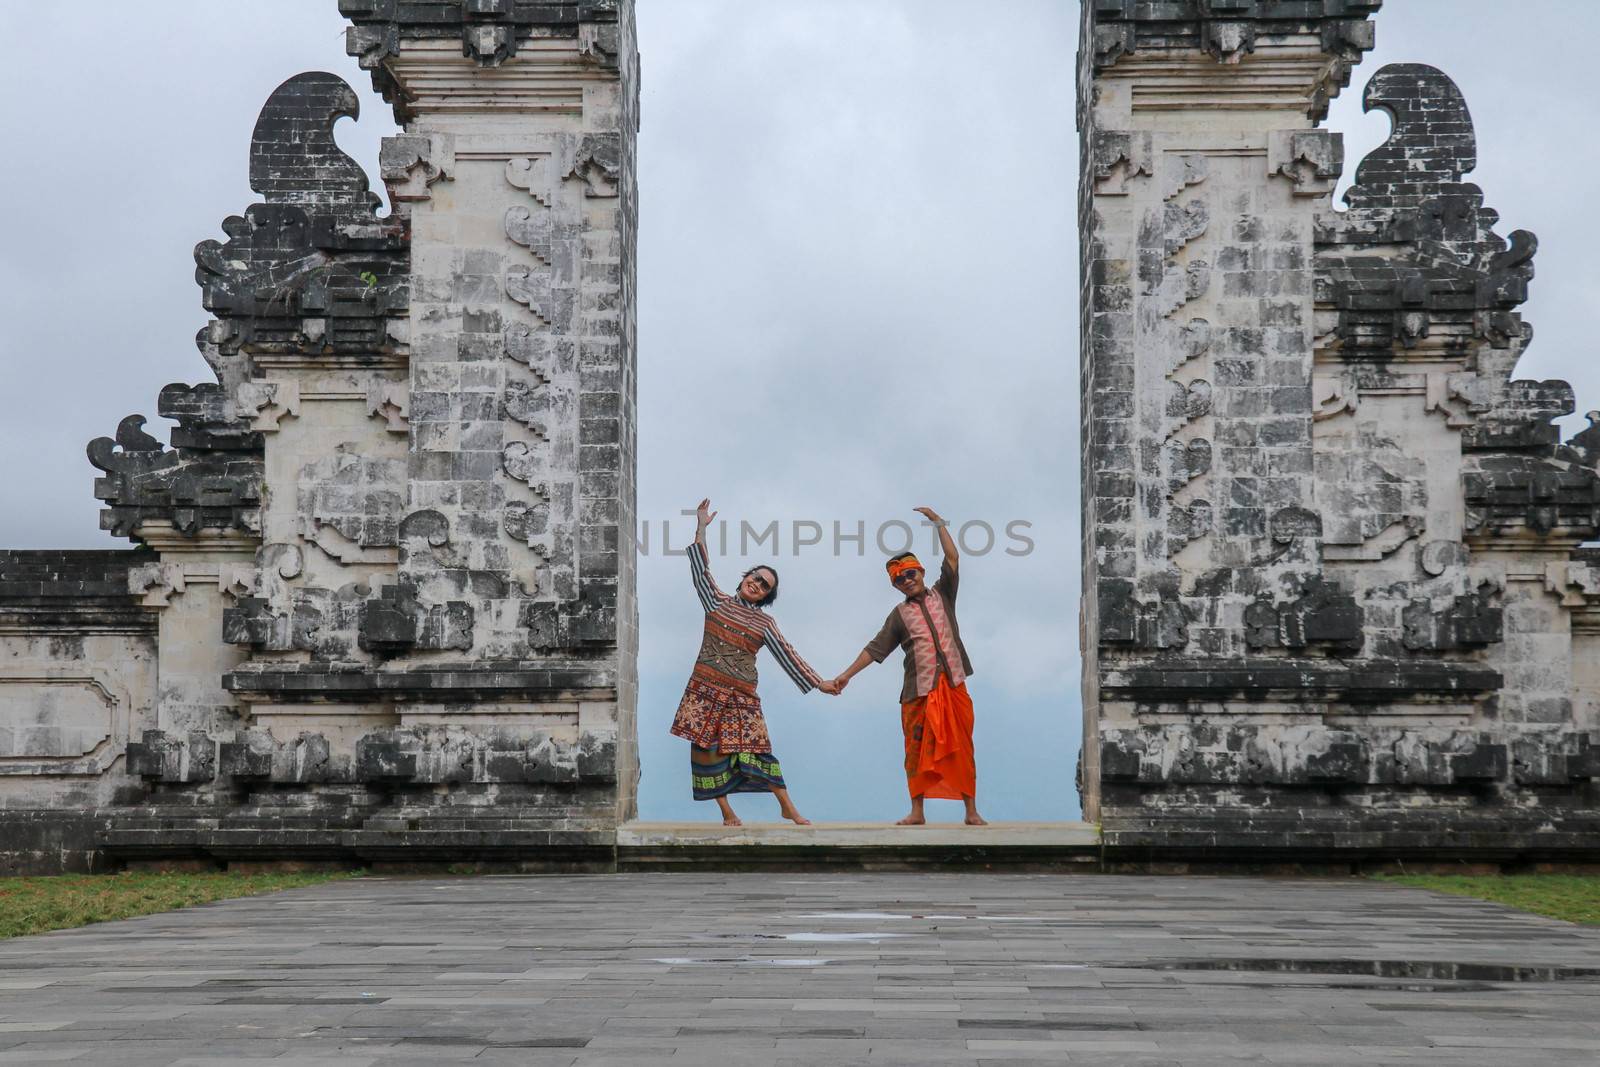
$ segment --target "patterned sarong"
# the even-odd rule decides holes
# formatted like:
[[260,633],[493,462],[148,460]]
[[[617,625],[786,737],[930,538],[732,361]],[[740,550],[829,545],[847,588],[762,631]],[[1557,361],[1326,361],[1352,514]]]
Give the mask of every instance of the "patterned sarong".
[[710,800],[736,793],[765,792],[786,788],[779,762],[771,753],[735,752],[725,753],[694,747],[691,752],[691,771],[694,800]]
[[905,766],[910,796],[958,800],[976,794],[975,756],[972,737],[974,721],[973,706],[964,684],[953,688],[942,671],[931,692],[926,696],[902,705],[902,723],[905,741]]

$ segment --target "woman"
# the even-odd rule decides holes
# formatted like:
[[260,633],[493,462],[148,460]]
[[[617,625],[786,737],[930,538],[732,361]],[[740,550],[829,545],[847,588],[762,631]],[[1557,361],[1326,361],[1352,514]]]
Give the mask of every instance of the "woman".
[[690,741],[693,792],[696,800],[716,799],[726,826],[743,825],[726,798],[736,792],[772,792],[779,801],[782,816],[801,826],[810,823],[792,804],[771,745],[757,692],[756,653],[764,645],[803,693],[817,687],[836,696],[839,687],[821,678],[785,641],[773,619],[762,610],[777,598],[778,574],[769,566],[754,567],[742,577],[735,596],[722,593],[710,575],[704,532],[715,515],[706,499],[697,507],[697,537],[688,551],[693,582],[706,615],[702,646],[670,733]]

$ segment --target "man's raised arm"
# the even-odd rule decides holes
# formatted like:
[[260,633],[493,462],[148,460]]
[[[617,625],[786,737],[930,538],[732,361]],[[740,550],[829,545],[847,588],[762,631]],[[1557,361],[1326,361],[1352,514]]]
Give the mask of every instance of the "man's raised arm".
[[928,507],[919,507],[914,510],[924,516],[927,521],[937,527],[944,560],[951,570],[957,570],[959,563],[959,554],[956,542],[949,531],[948,522],[940,517],[934,510]]

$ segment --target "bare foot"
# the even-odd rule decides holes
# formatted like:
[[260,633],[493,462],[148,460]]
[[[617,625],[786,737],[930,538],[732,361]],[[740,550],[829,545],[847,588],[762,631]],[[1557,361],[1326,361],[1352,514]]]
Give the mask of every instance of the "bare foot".
[[965,825],[976,826],[985,826],[989,824],[975,811],[966,815],[965,820]]
[[897,821],[895,825],[925,825],[925,817],[921,814],[913,813]]
[[791,821],[797,825],[811,825],[811,820],[803,816],[796,809],[792,809],[782,813],[783,817]]
[[723,825],[730,827],[738,827],[743,825],[742,821],[736,814],[729,814],[723,818]]

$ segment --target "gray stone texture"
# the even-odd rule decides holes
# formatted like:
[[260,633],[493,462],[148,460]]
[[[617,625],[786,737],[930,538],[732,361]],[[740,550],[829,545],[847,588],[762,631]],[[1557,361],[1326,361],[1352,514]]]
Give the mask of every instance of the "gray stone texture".
[[1592,1065],[1600,1055],[1599,932],[1478,902],[1369,882],[968,874],[868,875],[830,874],[486,878],[457,881],[366,879],[0,943],[0,1063],[210,1064],[283,1063],[751,1064],[789,1067],[1015,1063],[1185,1067],[1240,1064]]
[[[111,856],[376,855],[411,847],[447,859],[451,840],[608,855],[615,824],[634,813],[637,615],[633,564],[637,65],[631,3],[345,2],[351,45],[406,127],[382,147],[381,170],[395,208],[385,216],[362,168],[336,146],[334,124],[359,110],[355,91],[331,73],[301,73],[273,92],[255,126],[248,163],[257,202],[196,248],[196,278],[212,320],[197,339],[217,381],[162,389],[156,410],[179,423],[168,447],[134,414],[89,447],[105,528],[143,547],[132,553],[6,553],[0,576],[0,804],[21,827],[45,812],[73,812],[97,828],[61,854]],[[50,857],[7,837],[0,865],[49,869]]]
[[1587,542],[1600,530],[1600,440],[1592,429],[1565,443],[1552,419],[1574,410],[1570,386],[1512,377],[1532,329],[1521,321],[1537,241],[1523,230],[1501,238],[1480,189],[1462,179],[1477,163],[1472,117],[1449,77],[1420,63],[1385,66],[1365,86],[1364,104],[1393,118],[1391,137],[1359,164],[1342,212],[1330,200],[1344,165],[1341,137],[1317,126],[1371,41],[1376,0],[1230,4],[1086,2],[1081,72],[1086,693],[1083,779],[1086,817],[1101,821],[1108,850],[1242,851],[1259,859],[1328,849],[1367,855],[1469,852],[1527,859],[1600,850],[1595,809],[1600,583]]

